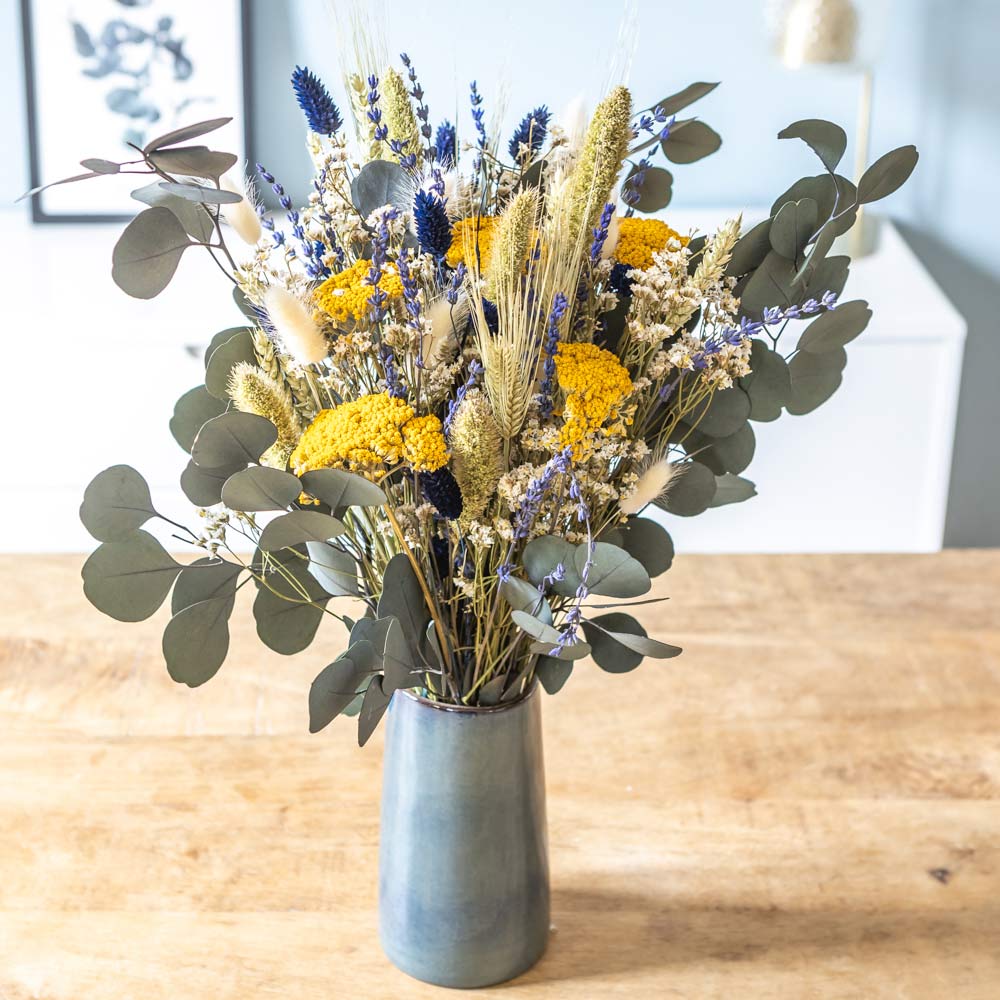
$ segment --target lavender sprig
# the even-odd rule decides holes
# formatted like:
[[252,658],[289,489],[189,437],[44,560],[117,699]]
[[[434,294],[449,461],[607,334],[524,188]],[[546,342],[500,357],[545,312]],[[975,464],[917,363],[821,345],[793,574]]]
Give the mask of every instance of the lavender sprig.
[[558,350],[559,338],[559,324],[567,309],[568,301],[565,293],[559,292],[554,297],[552,309],[549,316],[543,350],[545,358],[543,369],[544,378],[541,384],[538,399],[542,419],[548,419],[553,411],[556,373],[555,356]]
[[379,105],[380,95],[377,89],[379,80],[375,74],[371,74],[368,78],[368,84],[369,88],[367,96],[367,118],[374,126],[373,138],[379,142],[385,141],[388,134],[388,129],[382,122],[382,113]]
[[407,75],[411,85],[410,92],[416,103],[416,116],[420,123],[420,134],[427,143],[427,150],[430,159],[433,155],[434,148],[431,142],[432,130],[429,120],[429,108],[424,102],[424,91],[417,78],[417,74],[408,55],[404,52],[399,56],[407,70]]
[[474,79],[470,85],[470,98],[471,110],[477,136],[477,155],[473,166],[474,172],[478,172],[482,165],[483,155],[487,145],[487,139],[484,121],[485,112],[482,106],[483,99],[478,91],[477,84]]

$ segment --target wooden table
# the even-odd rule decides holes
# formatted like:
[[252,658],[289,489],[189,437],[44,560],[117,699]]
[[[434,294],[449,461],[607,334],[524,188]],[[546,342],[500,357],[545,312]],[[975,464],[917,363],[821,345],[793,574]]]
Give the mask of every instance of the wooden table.
[[[558,697],[545,701],[554,926],[547,955],[531,973],[496,992],[520,998],[946,998],[1000,998],[1000,552],[951,552],[933,556],[683,557],[657,587],[671,602],[641,609],[652,634],[687,647],[683,657],[612,677],[584,663]],[[0,1000],[229,1000],[273,997],[326,1000],[448,996],[397,973],[381,955],[375,934],[380,737],[359,751],[349,720],[313,738],[306,733],[306,694],[311,677],[340,649],[341,635],[332,628],[308,654],[286,660],[259,647],[248,615],[236,614],[233,652],[219,676],[197,692],[171,684],[159,659],[161,620],[125,627],[104,619],[83,602],[78,582],[79,557],[3,557],[0,568]]]

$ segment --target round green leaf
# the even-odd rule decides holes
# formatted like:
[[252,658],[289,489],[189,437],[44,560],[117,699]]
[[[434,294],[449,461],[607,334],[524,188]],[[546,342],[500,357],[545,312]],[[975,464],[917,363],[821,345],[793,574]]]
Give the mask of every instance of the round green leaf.
[[775,251],[791,261],[797,260],[804,250],[812,236],[816,232],[818,221],[818,205],[813,199],[805,198],[798,201],[787,203],[780,208],[770,228],[770,242]]
[[180,127],[151,140],[145,145],[143,152],[149,153],[159,149],[192,139],[216,130],[224,126],[233,120],[232,117],[220,117]]
[[654,110],[659,109],[660,113],[669,118],[681,110],[705,96],[719,86],[718,82],[695,82],[679,92],[668,96],[647,110]]
[[277,440],[277,429],[269,420],[258,415],[232,410],[210,420],[200,430],[193,443],[191,454],[195,464],[203,468],[214,469],[245,466],[259,461],[260,456]]
[[430,616],[421,587],[407,555],[401,552],[393,556],[390,560],[383,575],[383,589],[379,598],[377,611],[379,619],[392,618],[398,619],[407,638],[414,644],[421,642]]
[[914,145],[907,145],[891,151],[883,156],[868,168],[862,176],[858,185],[858,200],[862,205],[880,200],[892,194],[905,183],[915,168],[920,156]]
[[150,299],[162,292],[172,279],[184,251],[192,245],[182,224],[168,208],[154,207],[140,212],[128,225],[116,244],[113,253],[112,278],[119,287],[133,298]]
[[322,670],[312,683],[309,694],[309,733],[317,733],[327,726],[337,715],[341,714],[358,695],[359,687],[370,677],[370,671],[353,660],[349,653],[344,653]]
[[253,512],[285,510],[301,494],[301,485],[297,477],[289,473],[264,466],[254,466],[239,471],[226,480],[221,490],[222,502],[231,509],[246,512]]
[[573,670],[573,662],[561,660],[547,655],[540,655],[535,666],[535,673],[544,690],[550,695],[557,693],[563,686]]
[[780,417],[783,407],[791,396],[791,381],[787,364],[781,356],[762,341],[756,340],[752,343],[750,363],[751,373],[740,379],[739,384],[749,397],[751,405],[749,419],[760,422],[774,421]]
[[687,164],[695,162],[717,151],[722,143],[721,137],[711,128],[702,121],[695,119],[687,122],[681,127],[675,126],[668,137],[661,145],[667,159],[676,164]]
[[227,190],[208,187],[192,183],[159,182],[159,186],[167,193],[188,201],[203,204],[233,204],[241,202],[243,198],[240,194]]
[[557,645],[561,637],[560,632],[553,626],[544,622],[527,612],[515,609],[511,613],[513,621],[520,629],[533,638],[545,643],[549,646]]
[[872,316],[872,311],[864,300],[856,300],[838,305],[835,309],[824,313],[810,323],[800,338],[798,345],[800,351],[816,354],[821,354],[838,350],[854,339],[866,329]]
[[180,146],[167,149],[157,149],[149,154],[151,161],[163,172],[170,174],[218,179],[236,164],[238,157],[233,154],[210,150],[206,145]]
[[795,122],[778,133],[778,139],[799,138],[810,146],[830,173],[834,173],[844,154],[847,144],[847,133],[837,124],[825,120],[815,119],[808,119]]
[[259,546],[262,551],[269,552],[293,546],[304,542],[313,541],[324,542],[343,534],[346,529],[343,523],[339,519],[317,511],[303,511],[299,510],[279,516],[267,524],[259,540]]
[[[651,584],[649,576],[642,564],[621,547],[604,542],[596,542],[591,553],[586,542],[578,546],[575,553],[575,564],[577,572],[585,582],[589,593],[619,598],[636,597],[649,591]],[[588,571],[584,571],[589,558],[591,564]]]
[[754,483],[731,473],[716,477],[716,493],[710,505],[712,508],[743,502],[757,495]]
[[162,648],[168,671],[173,680],[196,688],[215,675],[224,661],[229,647],[229,635],[228,620],[233,608],[232,596],[218,596],[184,607],[172,617],[165,629],[162,640]]
[[765,309],[776,306],[785,307],[791,304],[796,297],[795,284],[796,267],[794,262],[772,249],[752,274],[742,291],[740,303],[740,312],[755,319],[760,319]]
[[398,620],[393,618],[387,632],[383,656],[384,675],[382,679],[383,691],[390,695],[396,690],[412,687],[420,683],[421,664],[417,660],[415,646],[407,639]]
[[158,515],[152,504],[149,488],[143,477],[132,467],[125,465],[115,465],[98,474],[86,488],[83,502],[80,508],[80,518],[88,532],[99,541],[111,542],[125,540],[150,518]]
[[790,201],[797,201],[807,197],[817,202],[818,209],[818,220],[823,221],[828,220],[834,213],[834,208],[838,214],[856,202],[857,190],[850,180],[838,174],[823,173],[819,175],[799,179],[773,203],[770,215],[775,216],[783,205]]
[[[642,182],[637,191],[638,197],[633,207],[638,211],[644,213],[652,213],[664,209],[671,201],[672,193],[673,175],[665,169],[660,167],[647,167]],[[638,167],[633,166],[628,175],[625,182],[625,187],[638,171]]]
[[106,542],[98,547],[85,563],[82,572],[85,594],[90,602],[102,612],[119,621],[133,622],[147,619],[160,607],[182,567],[170,557],[157,540],[147,532],[138,529],[126,541]]
[[383,690],[382,676],[375,675],[372,679],[365,691],[358,719],[359,724],[358,733],[359,746],[364,746],[374,731],[385,712],[392,694]]
[[208,392],[203,384],[190,390],[180,397],[175,405],[173,415],[169,423],[170,430],[174,438],[185,451],[190,453],[194,440],[203,425],[226,411],[226,404]]
[[659,576],[671,567],[674,556],[674,545],[668,532],[657,522],[645,517],[633,516],[619,528],[622,547],[645,568],[650,577]]
[[671,485],[664,500],[657,504],[667,511],[678,516],[695,516],[707,509],[715,495],[716,489],[715,476],[709,468],[699,462],[693,461],[682,465]]
[[163,189],[157,181],[131,191],[131,198],[153,207],[164,207],[173,213],[189,235],[199,242],[209,242],[215,230],[215,225],[209,214],[200,205],[181,198]]
[[605,671],[613,673],[623,673],[631,671],[641,663],[643,655],[619,643],[608,631],[623,633],[631,629],[644,636],[646,632],[637,621],[627,614],[614,612],[583,622],[584,633],[592,649],[592,658]]
[[772,219],[768,218],[755,226],[739,238],[735,246],[727,268],[727,275],[739,277],[750,272],[760,265],[771,250],[770,231]]
[[561,596],[573,598],[581,581],[575,567],[575,547],[562,537],[551,535],[544,535],[531,540],[526,546],[522,554],[522,564],[531,582],[537,585],[553,573],[559,564],[563,565],[565,572],[564,580],[552,583],[552,590]]
[[547,624],[552,624],[553,619],[550,607],[544,596],[540,594],[536,586],[520,578],[509,576],[501,583],[500,588],[501,595],[513,609],[525,612]]
[[220,468],[203,468],[190,461],[180,476],[180,485],[184,494],[191,503],[201,507],[209,507],[221,502],[221,490],[226,480],[242,466],[224,466]]
[[402,211],[408,212],[412,211],[414,193],[414,185],[407,173],[399,164],[384,160],[374,160],[364,165],[351,183],[351,195],[354,206],[358,209],[360,215],[365,218],[378,208],[390,204]]
[[694,408],[685,416],[685,422],[702,433],[714,438],[723,438],[735,433],[743,427],[750,414],[751,406],[747,393],[739,386],[735,385],[729,389],[715,390],[706,402]]
[[801,351],[796,354],[789,365],[791,384],[791,394],[785,409],[791,414],[802,415],[811,412],[832,396],[842,381],[842,371],[847,361],[846,351],[841,347],[820,354]]
[[252,331],[246,327],[235,327],[216,335],[218,343],[215,338],[206,362],[205,387],[213,396],[228,403],[230,399],[228,391],[230,376],[233,367],[240,363],[258,364],[258,358],[253,340]]
[[275,575],[269,576],[268,581],[273,589],[263,586],[259,589],[253,605],[253,610],[258,636],[269,648],[283,655],[292,655],[308,647],[315,635],[324,614],[323,608],[328,597],[304,568],[299,572],[294,564],[286,564],[284,568],[312,596],[312,603],[294,595],[291,586],[287,581]]
[[356,562],[350,554],[324,541],[307,541],[306,546],[309,557],[309,571],[330,596],[359,596]]
[[321,469],[305,473],[301,478],[303,489],[312,496],[320,500],[334,510],[350,506],[371,507],[381,506],[387,502],[387,498],[382,489],[363,477],[343,470]]
[[233,600],[235,596],[237,581],[242,569],[241,565],[216,557],[204,557],[184,567],[178,576],[171,595],[171,613],[175,615],[185,608],[201,602],[223,597]]

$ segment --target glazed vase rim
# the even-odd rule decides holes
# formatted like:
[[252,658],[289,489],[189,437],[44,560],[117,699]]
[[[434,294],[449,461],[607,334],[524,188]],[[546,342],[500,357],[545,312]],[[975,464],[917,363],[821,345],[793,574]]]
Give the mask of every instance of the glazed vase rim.
[[494,714],[515,708],[527,702],[536,695],[539,684],[537,677],[535,677],[524,695],[514,700],[493,705],[483,706],[459,705],[438,701],[433,701],[408,689],[400,689],[396,693],[404,696],[426,707],[441,711],[459,714],[478,715]]

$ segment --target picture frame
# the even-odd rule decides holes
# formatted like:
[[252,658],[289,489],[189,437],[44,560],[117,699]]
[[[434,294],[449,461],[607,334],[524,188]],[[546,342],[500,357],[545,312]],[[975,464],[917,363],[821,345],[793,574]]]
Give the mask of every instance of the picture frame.
[[[184,124],[215,117],[231,116],[234,120],[213,136],[220,148],[236,153],[245,163],[251,144],[250,0],[90,0],[83,8],[72,0],[21,0],[30,189],[80,172],[79,149],[97,158],[126,159],[126,139],[137,144]],[[141,179],[124,174],[97,184],[59,185],[33,195],[29,210],[34,223],[104,223],[131,219],[139,206],[129,196]]]

